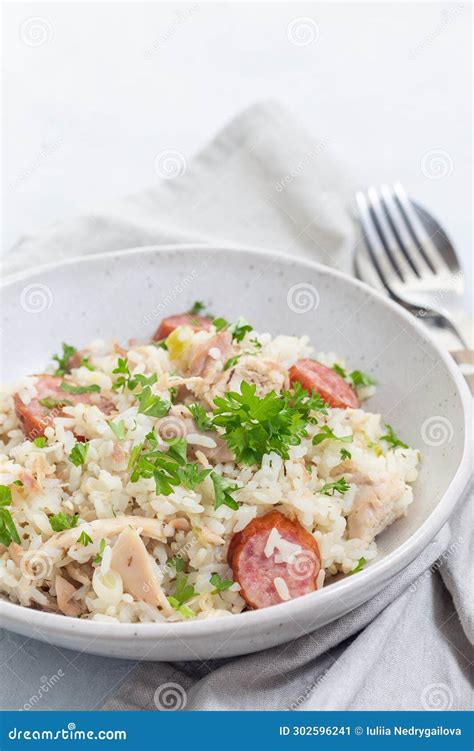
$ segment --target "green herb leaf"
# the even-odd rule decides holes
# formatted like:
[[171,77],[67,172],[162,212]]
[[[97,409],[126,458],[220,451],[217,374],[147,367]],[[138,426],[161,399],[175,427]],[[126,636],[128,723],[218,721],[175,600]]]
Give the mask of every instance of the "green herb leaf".
[[20,480],[16,480],[12,482],[12,484],[19,487],[23,487],[24,485],[22,481]]
[[398,438],[393,429],[391,425],[385,423],[385,427],[388,431],[386,435],[381,436],[381,440],[385,440],[393,448],[397,447],[401,447],[407,449],[410,447]]
[[198,594],[192,585],[187,583],[188,577],[181,574],[177,578],[175,591],[173,596],[167,598],[172,607],[182,614],[185,618],[193,617],[195,616],[195,612],[184,604],[189,601]]
[[84,530],[80,533],[79,537],[76,542],[86,547],[94,541],[92,539],[85,530]]
[[204,303],[200,301],[195,301],[192,306],[189,310],[188,313],[191,315],[199,315],[204,311],[205,307]]
[[252,326],[243,319],[239,319],[232,327],[232,337],[233,341],[237,342],[241,342],[244,338],[247,333],[253,330],[253,326]]
[[86,459],[89,447],[89,442],[77,442],[74,446],[69,455],[69,460],[76,466],[80,466],[84,464]]
[[214,573],[210,578],[210,582],[215,588],[212,593],[213,594],[224,591],[230,588],[234,582],[231,580],[222,580],[218,573]]
[[349,374],[352,381],[354,387],[360,386],[364,387],[374,385],[376,384],[376,380],[371,376],[359,370],[354,370]]
[[39,448],[44,448],[47,444],[47,438],[44,436],[39,436],[33,440],[34,445]]
[[90,371],[94,371],[97,369],[89,362],[90,358],[87,356],[83,356],[80,361],[80,367],[84,367],[88,369]]
[[320,432],[313,437],[312,442],[313,445],[318,445],[326,440],[333,440],[342,442],[347,443],[351,443],[353,440],[353,436],[349,435],[340,437],[335,435],[332,429],[329,426],[325,425],[321,427]]
[[212,422],[209,415],[203,406],[196,403],[188,405],[188,408],[192,415],[197,426],[199,430],[203,430],[204,431],[214,429]]
[[196,463],[191,463],[179,468],[178,475],[181,485],[189,489],[193,489],[202,483],[207,476],[211,473],[212,469],[200,469],[200,465]]
[[109,426],[118,440],[121,441],[125,439],[126,434],[126,430],[125,425],[123,420],[121,420],[117,423],[109,422]]
[[72,384],[63,381],[60,386],[61,390],[72,394],[79,395],[90,393],[98,393],[102,390],[98,384],[92,384],[88,386],[76,386]]
[[54,532],[58,532],[66,530],[77,526],[79,515],[77,514],[70,516],[63,512],[59,512],[58,514],[50,516],[49,519],[50,525]]
[[102,561],[103,554],[105,550],[106,545],[106,541],[103,537],[100,541],[99,546],[99,550],[97,554],[93,559],[93,563],[97,565],[101,563]]
[[326,483],[318,492],[321,494],[331,496],[336,492],[342,495],[349,490],[349,485],[346,479],[343,477],[337,481],[332,483]]
[[235,366],[244,353],[240,353],[230,358],[225,362],[223,370],[225,371]]
[[230,326],[229,322],[225,319],[221,317],[220,318],[216,318],[213,320],[213,324],[216,329],[217,333],[218,332],[225,330]]
[[164,416],[168,413],[171,406],[169,402],[164,400],[159,396],[153,394],[151,390],[150,386],[145,386],[138,396],[139,408],[137,412],[150,416],[159,418]]
[[178,554],[177,554],[167,560],[167,565],[174,567],[177,573],[178,573],[183,571],[185,567],[185,562],[182,557]]
[[347,373],[343,367],[336,363],[332,366],[333,370],[344,379],[347,377]]
[[10,505],[12,501],[12,496],[10,488],[4,485],[0,485],[0,543],[7,546],[13,541],[21,545],[21,541],[12,517],[10,511],[6,507]]
[[62,348],[63,350],[62,355],[53,354],[52,360],[57,362],[58,366],[54,374],[55,376],[61,376],[70,371],[70,362],[71,358],[75,355],[77,351],[75,347],[62,342]]
[[363,570],[364,567],[367,562],[365,558],[361,557],[358,562],[356,566],[347,574],[349,576]]
[[340,451],[340,455],[343,460],[352,458],[352,456],[351,452],[344,448],[343,447]]
[[61,409],[65,406],[71,406],[72,402],[66,398],[59,400],[49,396],[39,400],[40,404],[48,409]]
[[214,488],[215,497],[214,504],[214,508],[217,509],[224,504],[233,510],[238,510],[240,505],[232,498],[231,493],[238,489],[238,486],[234,484],[229,480],[219,475],[214,471],[211,474],[211,478]]

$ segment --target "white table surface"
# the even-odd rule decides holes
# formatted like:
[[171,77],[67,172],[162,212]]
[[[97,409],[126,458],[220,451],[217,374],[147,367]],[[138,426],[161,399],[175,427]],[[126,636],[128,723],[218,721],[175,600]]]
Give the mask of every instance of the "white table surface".
[[[99,207],[115,197],[141,189],[159,179],[153,170],[154,156],[164,149],[177,149],[189,159],[230,118],[252,102],[270,97],[282,100],[318,138],[328,139],[331,151],[343,161],[361,185],[401,179],[413,197],[432,210],[451,235],[464,264],[468,285],[472,277],[471,96],[472,77],[470,64],[472,7],[467,3],[244,3],[53,3],[35,2],[4,5],[4,181],[3,248],[8,250],[22,235],[40,230],[55,221]],[[288,40],[288,24],[305,16],[313,41],[303,47]],[[305,42],[303,23],[298,20],[295,33]]]

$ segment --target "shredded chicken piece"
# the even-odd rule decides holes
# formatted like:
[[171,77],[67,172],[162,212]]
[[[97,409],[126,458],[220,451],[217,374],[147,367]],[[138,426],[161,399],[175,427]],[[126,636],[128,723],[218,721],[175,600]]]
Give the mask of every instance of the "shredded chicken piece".
[[177,519],[173,519],[167,523],[176,530],[189,531],[191,528],[191,524],[187,519],[183,518],[179,518]]
[[90,536],[93,542],[101,538],[112,537],[119,534],[127,527],[142,531],[145,536],[162,542],[166,542],[166,537],[163,531],[163,523],[151,518],[138,516],[123,516],[110,519],[98,519],[68,530],[62,531],[55,534],[40,546],[38,550],[65,549],[70,548],[77,540],[83,530]]
[[220,536],[213,532],[207,527],[203,525],[201,528],[199,536],[202,541],[206,543],[206,542],[214,545],[221,545],[225,544],[225,540]]
[[20,545],[13,541],[8,545],[8,550],[10,557],[15,563],[18,567],[19,566],[23,553],[23,549]]
[[[224,363],[236,353],[232,344],[232,337],[229,331],[221,331],[198,345],[192,354],[189,363],[188,368],[190,375],[202,377],[208,385],[214,383],[222,371],[222,363]],[[214,351],[218,352],[218,357],[212,357]]]
[[226,389],[234,391],[238,391],[242,381],[256,385],[256,394],[260,397],[264,396],[272,391],[279,393],[283,389],[289,389],[289,377],[288,370],[278,363],[270,360],[261,359],[251,355],[247,355],[240,358],[237,362],[234,368],[230,370],[230,376],[227,380]]
[[166,616],[172,614],[173,610],[156,578],[150,556],[136,529],[125,528],[121,533],[112,550],[111,568],[121,576],[124,589],[136,599],[144,601],[153,606],[161,608]]
[[77,617],[82,611],[80,604],[73,599],[76,590],[74,586],[64,578],[58,575],[56,575],[54,583],[56,592],[58,607],[63,614],[73,617]]
[[91,583],[91,579],[87,572],[89,566],[88,564],[84,564],[81,566],[75,563],[71,562],[65,568],[70,578],[79,583],[83,585],[87,585]]

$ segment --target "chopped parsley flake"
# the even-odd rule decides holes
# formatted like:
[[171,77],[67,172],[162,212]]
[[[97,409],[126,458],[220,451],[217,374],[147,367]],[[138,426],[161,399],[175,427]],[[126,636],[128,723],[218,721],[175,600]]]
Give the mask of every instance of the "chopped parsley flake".
[[98,384],[92,384],[88,386],[76,386],[67,382],[63,381],[60,385],[61,390],[72,394],[79,395],[90,393],[98,393],[102,390]]
[[364,567],[367,562],[365,558],[361,557],[356,565],[347,575],[349,576],[353,574],[357,573],[363,570]]
[[347,443],[351,443],[353,440],[353,436],[349,435],[340,437],[335,435],[332,429],[329,426],[325,425],[321,427],[320,432],[313,437],[312,442],[313,445],[318,445],[324,441],[329,439]]
[[94,557],[93,562],[94,564],[99,565],[102,561],[103,554],[105,550],[106,545],[106,541],[103,537],[100,541],[99,546],[99,550],[96,556]]
[[121,420],[117,423],[109,422],[109,426],[118,440],[121,441],[125,439],[126,434],[126,430],[125,425],[123,420]]
[[80,361],[80,367],[84,367],[88,369],[90,371],[94,371],[96,368],[91,364],[88,356],[83,356]]
[[62,343],[63,350],[62,355],[53,354],[52,360],[57,362],[58,366],[54,374],[56,376],[62,376],[70,370],[70,362],[71,358],[75,355],[77,351],[75,347],[66,343]]
[[12,504],[12,496],[10,488],[4,485],[0,485],[0,543],[7,546],[13,541],[20,545],[21,541],[10,512],[6,507]]
[[243,319],[239,319],[236,323],[232,328],[232,337],[233,341],[237,342],[241,342],[244,338],[247,333],[253,330],[253,326],[252,326]]
[[223,369],[225,371],[235,366],[244,353],[242,352],[228,359],[225,363]]
[[344,448],[343,447],[340,451],[340,455],[343,460],[352,458],[352,456],[351,452]]
[[196,403],[188,405],[188,408],[192,415],[197,426],[199,430],[207,430],[214,429],[210,417],[202,405]]
[[201,301],[195,301],[191,308],[189,309],[188,313],[191,315],[199,315],[203,312],[205,308],[205,304]]
[[238,486],[234,484],[229,480],[219,475],[213,471],[211,475],[211,479],[213,484],[215,496],[214,508],[217,509],[224,504],[233,510],[238,510],[239,506],[232,496],[231,493],[238,489]]
[[168,413],[171,406],[170,402],[163,399],[159,396],[153,394],[149,385],[146,385],[138,395],[137,397],[139,404],[138,412],[150,416],[159,418],[164,416]]
[[58,514],[50,516],[49,519],[50,525],[54,532],[58,532],[66,530],[77,526],[79,515],[77,514],[70,516],[63,512],[59,512]]
[[182,557],[181,557],[179,553],[168,559],[167,565],[173,567],[178,574],[183,571],[185,567],[185,563]]
[[187,583],[188,577],[184,575],[178,575],[176,582],[176,587],[173,596],[168,597],[168,600],[171,606],[186,618],[195,617],[195,612],[185,604],[198,594],[192,585]]
[[61,409],[65,406],[73,405],[71,401],[65,398],[61,400],[56,399],[49,396],[39,400],[40,404],[48,409]]
[[47,438],[44,436],[39,436],[33,440],[33,444],[37,447],[40,448],[44,448],[47,444]]
[[365,387],[377,384],[376,381],[371,375],[367,374],[360,370],[354,370],[349,373],[341,366],[336,363],[331,367],[335,372],[343,378],[352,382],[353,387]]
[[92,539],[85,530],[83,530],[80,535],[76,542],[86,547],[94,541]]
[[116,368],[111,372],[114,374],[119,374],[119,376],[114,383],[112,387],[115,390],[127,388],[132,391],[139,385],[143,387],[153,385],[157,380],[157,374],[155,373],[150,376],[146,376],[139,373],[132,375],[130,372],[127,358],[120,358],[119,356]]
[[211,470],[202,469],[195,463],[187,463],[187,445],[185,439],[174,441],[165,452],[157,448],[157,439],[155,434],[152,430],[145,438],[145,442],[139,444],[132,449],[128,467],[131,473],[131,481],[135,482],[141,477],[155,479],[156,494],[168,495],[172,493],[175,487],[180,485],[192,489],[202,482]]
[[216,329],[217,333],[218,332],[228,329],[230,325],[228,321],[221,317],[220,318],[216,318],[213,320],[213,324]]
[[381,440],[385,440],[392,448],[401,447],[407,449],[410,447],[398,438],[393,429],[391,425],[385,423],[385,427],[388,431],[386,435],[381,436]]
[[76,466],[80,466],[84,464],[87,456],[89,446],[89,442],[77,442],[74,446],[69,455],[69,460]]
[[336,492],[342,495],[349,490],[349,485],[346,479],[343,477],[337,481],[332,483],[326,483],[318,492],[323,495],[333,496]]
[[216,594],[220,592],[224,591],[230,588],[234,582],[231,580],[222,580],[218,573],[214,573],[210,578],[210,582],[215,588],[211,594]]

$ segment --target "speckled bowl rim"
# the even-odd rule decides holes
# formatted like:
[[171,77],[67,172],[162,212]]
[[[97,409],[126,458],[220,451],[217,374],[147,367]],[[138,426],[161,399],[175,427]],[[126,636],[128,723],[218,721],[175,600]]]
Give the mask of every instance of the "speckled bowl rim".
[[237,629],[239,633],[247,627],[253,632],[260,626],[267,629],[289,620],[296,621],[314,605],[327,610],[334,599],[342,599],[350,591],[352,601],[366,602],[372,595],[365,597],[364,592],[377,592],[377,581],[387,582],[402,570],[428,545],[448,519],[467,486],[471,475],[470,464],[472,437],[470,433],[469,417],[472,405],[471,397],[463,376],[451,356],[440,349],[424,325],[383,294],[354,278],[320,263],[257,247],[245,247],[229,244],[188,243],[181,245],[152,245],[69,258],[10,275],[0,281],[0,289],[62,267],[100,262],[105,259],[125,256],[172,252],[184,254],[206,251],[236,256],[255,256],[273,258],[273,264],[310,269],[326,276],[338,278],[346,284],[360,289],[415,330],[420,338],[432,346],[446,366],[460,395],[464,416],[464,448],[461,461],[446,491],[431,514],[409,538],[396,549],[354,577],[342,579],[319,591],[265,609],[250,611],[216,619],[187,621],[174,623],[142,623],[126,624],[76,619],[61,615],[36,611],[0,598],[0,614],[4,627],[25,622],[54,639],[55,634],[74,633],[89,638],[92,642],[105,636],[112,641],[119,642],[138,637],[146,642],[180,639],[187,643],[194,637],[230,637]]

